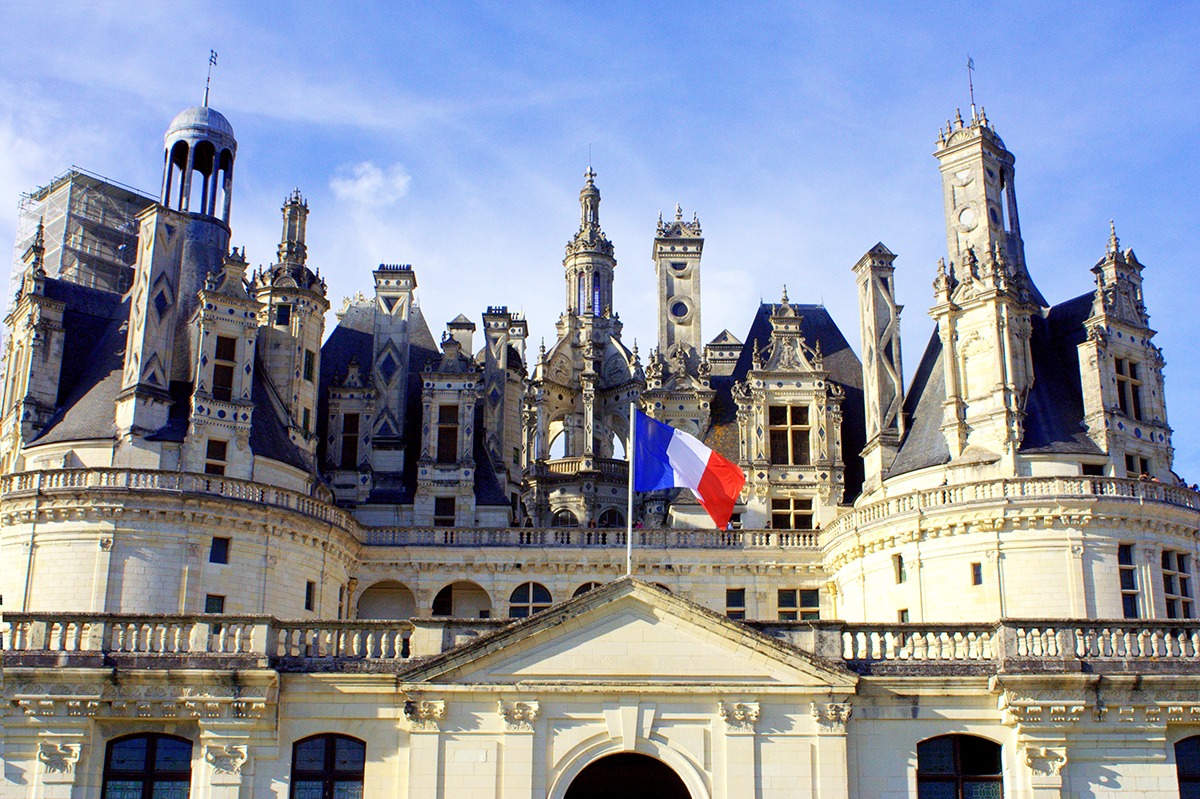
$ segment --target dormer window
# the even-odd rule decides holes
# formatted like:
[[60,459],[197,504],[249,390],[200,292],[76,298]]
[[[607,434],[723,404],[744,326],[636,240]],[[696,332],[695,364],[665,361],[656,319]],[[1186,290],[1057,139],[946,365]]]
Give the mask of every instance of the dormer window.
[[439,405],[438,410],[437,443],[437,464],[455,464],[458,460],[458,405]]
[[1140,396],[1141,381],[1139,375],[1139,364],[1131,360],[1120,358],[1116,358],[1115,363],[1118,401],[1121,412],[1131,419],[1142,420],[1142,412]]
[[289,326],[292,312],[292,304],[278,304],[275,309],[275,326]]
[[811,461],[810,433],[811,427],[809,406],[770,406],[768,410],[769,462],[778,465],[808,465]]
[[217,336],[213,371],[212,388],[212,396],[214,400],[229,402],[233,399],[234,378],[236,362],[236,339],[231,337]]

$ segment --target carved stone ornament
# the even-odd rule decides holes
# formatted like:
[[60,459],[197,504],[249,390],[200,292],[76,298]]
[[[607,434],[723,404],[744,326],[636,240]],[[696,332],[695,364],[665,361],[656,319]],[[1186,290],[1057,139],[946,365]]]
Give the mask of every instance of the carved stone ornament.
[[1067,759],[1064,751],[1037,747],[1028,747],[1025,751],[1025,762],[1033,773],[1042,776],[1058,776]]
[[405,715],[410,725],[410,730],[419,731],[439,731],[441,722],[445,716],[445,702],[441,700],[410,700],[405,703],[404,710]]
[[506,702],[502,699],[498,703],[498,711],[503,718],[507,731],[533,731],[533,725],[539,717],[540,713],[539,703],[535,701],[526,701]]
[[844,732],[847,724],[852,714],[852,706],[848,703],[832,703],[822,704],[813,702],[811,709],[811,716],[823,730],[835,732]]
[[48,741],[43,741],[39,744],[38,757],[39,761],[43,763],[46,772],[54,774],[66,774],[74,772],[75,766],[79,758],[81,747],[77,745],[65,744],[58,744]]
[[245,746],[233,745],[208,744],[205,751],[205,760],[210,763],[215,771],[222,774],[240,774],[242,766],[247,758]]
[[753,732],[760,713],[759,702],[718,702],[718,711],[721,717],[725,722],[727,731],[742,732]]

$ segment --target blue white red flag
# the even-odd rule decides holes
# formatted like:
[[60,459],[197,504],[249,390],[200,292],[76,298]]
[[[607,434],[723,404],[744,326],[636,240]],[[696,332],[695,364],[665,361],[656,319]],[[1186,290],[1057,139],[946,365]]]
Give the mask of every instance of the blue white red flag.
[[707,447],[693,436],[657,421],[638,410],[635,415],[634,458],[634,490],[650,491],[683,486],[692,490],[719,529],[726,529],[746,476],[738,466]]

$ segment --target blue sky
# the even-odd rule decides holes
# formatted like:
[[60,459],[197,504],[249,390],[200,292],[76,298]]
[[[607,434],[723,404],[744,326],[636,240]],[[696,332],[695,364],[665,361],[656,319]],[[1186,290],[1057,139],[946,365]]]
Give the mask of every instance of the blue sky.
[[785,282],[792,300],[825,303],[857,350],[858,325],[851,265],[878,240],[895,251],[909,376],[930,333],[931,279],[946,245],[933,139],[956,106],[967,107],[966,54],[974,56],[976,97],[1017,159],[1016,188],[1029,268],[1047,299],[1056,303],[1092,289],[1091,267],[1103,254],[1110,220],[1146,266],[1145,295],[1166,359],[1169,410],[1179,474],[1200,481],[1200,366],[1194,357],[1196,211],[1200,13],[1189,4],[1022,4],[554,4],[104,3],[7,3],[0,31],[0,245],[9,251],[19,195],[75,164],[154,193],[160,184],[162,134],[174,113],[201,100],[209,48],[219,52],[210,104],[229,117],[239,140],[232,237],[255,265],[273,260],[282,198],[296,186],[310,199],[309,260],[328,279],[331,302],[371,286],[370,271],[379,261],[414,264],[421,303],[435,335],[460,311],[476,320],[488,304],[525,311],[534,341],[550,337],[563,304],[562,247],[579,224],[577,198],[590,147],[603,199],[601,219],[617,250],[616,309],[646,354],[656,334],[650,247],[658,211],[698,212],[705,231],[703,316],[706,339],[726,328],[744,337],[759,298],[777,299]]

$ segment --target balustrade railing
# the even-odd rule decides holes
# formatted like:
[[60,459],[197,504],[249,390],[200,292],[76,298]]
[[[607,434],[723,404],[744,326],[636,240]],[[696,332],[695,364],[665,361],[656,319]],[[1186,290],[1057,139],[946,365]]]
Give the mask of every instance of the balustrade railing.
[[960,506],[965,504],[1055,496],[1120,498],[1140,502],[1156,502],[1200,511],[1200,494],[1188,488],[1153,481],[1091,476],[1055,476],[988,480],[915,491],[873,502],[841,515],[831,522],[826,529],[829,535],[856,528],[908,513]]
[[288,658],[309,661],[359,660],[392,661],[408,659],[412,624],[402,621],[284,621],[264,616],[203,615],[192,616],[46,613],[6,613],[0,627],[0,651],[11,653],[43,653],[151,656],[259,656],[272,661]]
[[[266,616],[7,613],[0,622],[0,650],[7,655],[120,655],[152,658],[156,656],[217,658],[244,656],[261,658],[271,665],[301,670],[339,668],[360,660],[377,668],[438,652],[413,650],[414,623],[405,621],[281,620]],[[1190,663],[1190,668],[1200,668],[1200,621],[1146,621],[1006,620],[996,624],[882,624],[815,622],[810,631],[813,651],[854,664],[904,664],[930,669],[966,664],[1001,669],[1005,664],[1078,661],[1134,670],[1145,664]],[[429,646],[444,637],[436,632],[421,639]],[[425,620],[419,624],[437,630],[437,621]],[[772,623],[754,624],[755,628],[770,627]]]
[[[532,547],[543,548],[566,547],[625,548],[627,531],[623,528],[440,528],[399,527],[395,528],[361,528],[362,543],[373,546]],[[775,548],[816,550],[819,545],[819,532],[811,530],[731,530],[727,531],[673,528],[638,528],[633,531],[633,546],[641,548],[686,549],[758,549]]]

